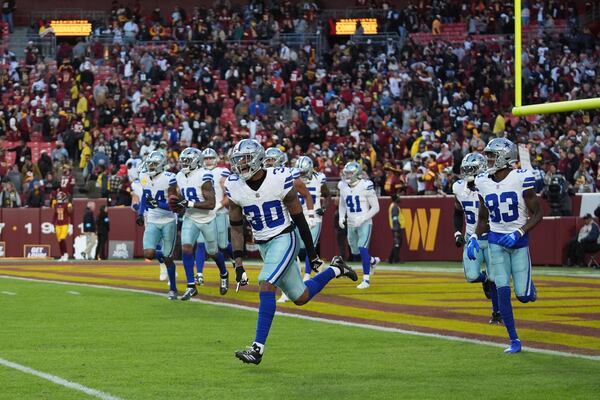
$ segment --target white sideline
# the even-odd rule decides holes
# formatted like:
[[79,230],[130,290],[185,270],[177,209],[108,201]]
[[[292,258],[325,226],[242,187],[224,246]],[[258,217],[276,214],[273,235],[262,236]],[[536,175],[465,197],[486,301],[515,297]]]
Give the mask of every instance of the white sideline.
[[15,292],[3,291],[2,290],[2,294],[8,295],[11,296],[15,296],[16,294]]
[[[281,315],[294,318],[345,326],[367,329],[386,332],[391,332],[446,340],[460,342],[504,348],[506,345],[494,342],[449,335],[422,332],[382,326],[315,317],[299,314],[285,310],[277,310],[277,315]],[[61,285],[78,286],[147,294],[156,296],[165,297],[165,295],[161,293],[148,290],[128,288],[116,287],[105,285],[38,279],[34,278],[18,277],[0,274],[0,279],[11,279],[44,283],[49,283]],[[559,356],[591,360],[596,361],[600,361],[600,356],[595,356],[552,350],[527,347],[522,348],[528,352]],[[216,302],[192,298],[190,301],[210,305],[226,307],[254,312],[258,312],[258,308],[230,303]]]
[[103,400],[123,400],[120,398],[107,393],[90,388],[77,383],[66,380],[57,376],[38,371],[23,365],[0,358],[0,365],[17,370],[21,372],[47,380],[55,384],[81,392],[93,397]]

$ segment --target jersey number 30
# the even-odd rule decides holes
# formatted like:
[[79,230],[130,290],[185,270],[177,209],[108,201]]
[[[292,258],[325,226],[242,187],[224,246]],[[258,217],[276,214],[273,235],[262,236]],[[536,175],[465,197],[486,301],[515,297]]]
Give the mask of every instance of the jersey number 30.
[[[261,208],[256,205],[252,205],[243,207],[243,213],[249,217],[249,221],[254,231],[261,231],[264,227],[262,216],[264,215],[264,222],[268,228],[274,228],[284,224],[285,219],[281,202],[277,200],[267,202],[263,203]],[[261,209],[262,207],[262,215],[261,213]]]
[[[499,195],[495,193],[488,194],[485,198],[485,202],[490,214],[490,220],[495,223],[498,223],[502,221],[506,223],[517,220],[518,216],[518,196],[516,192],[504,192]],[[507,204],[508,209],[507,212],[502,213],[500,209],[500,204]]]

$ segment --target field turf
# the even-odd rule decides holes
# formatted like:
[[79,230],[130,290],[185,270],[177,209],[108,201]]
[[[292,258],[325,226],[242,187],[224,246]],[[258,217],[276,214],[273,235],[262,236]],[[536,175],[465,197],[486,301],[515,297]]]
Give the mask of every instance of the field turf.
[[[600,278],[588,275],[580,277],[538,277],[547,298],[535,303],[540,314],[554,319],[543,322],[517,307],[517,316],[532,322],[522,335],[526,346],[531,342],[540,342],[539,348],[565,352],[568,347],[575,354],[543,354],[527,350],[517,355],[505,355],[493,342],[504,343],[504,329],[475,321],[489,314],[479,286],[452,282],[456,271],[438,272],[439,278],[450,282],[447,290],[454,305],[456,293],[471,300],[470,309],[456,313],[459,325],[443,312],[427,320],[415,312],[414,305],[425,307],[443,293],[430,271],[393,270],[377,272],[372,291],[360,292],[343,280],[335,281],[329,295],[305,310],[304,315],[361,323],[375,327],[403,328],[403,319],[410,319],[415,331],[428,333],[430,324],[437,321],[441,335],[450,330],[453,336],[473,338],[472,332],[491,330],[489,345],[449,340],[276,315],[263,362],[258,366],[241,364],[232,354],[252,341],[256,318],[256,293],[252,288],[220,298],[217,293],[216,274],[210,266],[208,277],[214,284],[202,288],[201,302],[168,302],[163,295],[165,284],[156,281],[156,266],[144,264],[106,265],[69,263],[62,265],[4,263],[0,265],[0,319],[0,360],[6,360],[68,380],[122,399],[172,399],[177,398],[222,399],[254,398],[259,399],[510,399],[595,399],[600,391],[600,361],[595,359],[600,353],[595,334],[600,313]],[[0,399],[85,399],[94,397],[0,365]],[[144,293],[81,285],[85,283],[141,289]],[[13,277],[59,280],[70,284],[18,280]],[[293,313],[299,309],[288,304],[277,309]],[[418,285],[428,298],[422,299],[413,293]],[[549,307],[571,315],[561,320]],[[575,320],[573,309],[588,317]],[[374,311],[372,305],[382,305],[382,311]],[[566,326],[566,332],[558,332],[557,326]],[[554,338],[542,341],[544,332]],[[208,304],[223,300],[229,304]],[[441,311],[449,304],[440,304]]]

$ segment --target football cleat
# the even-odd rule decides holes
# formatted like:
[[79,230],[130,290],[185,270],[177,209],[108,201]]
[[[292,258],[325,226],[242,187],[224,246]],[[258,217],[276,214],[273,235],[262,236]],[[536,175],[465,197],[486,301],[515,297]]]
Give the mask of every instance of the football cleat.
[[282,292],[282,293],[280,297],[277,301],[279,303],[284,303],[288,301],[289,299],[286,294]]
[[261,362],[262,358],[261,348],[256,343],[249,347],[244,350],[235,352],[235,356],[239,359],[244,363],[249,363],[258,365]]
[[168,280],[168,276],[166,264],[162,263],[159,264],[160,269],[160,273],[159,278],[160,281],[166,281]]
[[359,289],[366,289],[370,287],[370,283],[371,282],[364,280],[356,287]]
[[220,293],[221,295],[225,295],[228,291],[229,285],[229,274],[227,273],[224,275],[220,275]]
[[200,286],[204,285],[204,278],[202,273],[198,273],[196,276],[195,281],[196,285]]
[[168,293],[168,299],[171,300],[177,300],[178,298],[178,292],[175,290],[170,290]]
[[356,273],[351,267],[347,265],[343,259],[339,256],[335,256],[332,260],[330,264],[330,266],[338,268],[341,272],[339,276],[336,277],[338,278],[344,276],[349,278],[353,281],[357,281],[358,277]]
[[371,257],[370,264],[370,274],[374,276],[375,272],[376,267],[380,262],[381,261],[379,257]]
[[199,294],[195,286],[193,287],[188,287],[185,291],[183,295],[181,296],[181,300],[184,301],[190,300],[193,297]]
[[486,279],[486,280],[482,282],[482,286],[484,294],[487,299],[491,299],[491,292],[492,282]]
[[519,339],[515,339],[517,340],[511,340],[510,342],[510,346],[504,350],[504,353],[510,354],[515,353],[521,352],[522,347]]
[[496,325],[501,325],[503,321],[502,318],[501,313],[499,312],[492,312],[492,315],[490,321],[489,319],[489,324]]

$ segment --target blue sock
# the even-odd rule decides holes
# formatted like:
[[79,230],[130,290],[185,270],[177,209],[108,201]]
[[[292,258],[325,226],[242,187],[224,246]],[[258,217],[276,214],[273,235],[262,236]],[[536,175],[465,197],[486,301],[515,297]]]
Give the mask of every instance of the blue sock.
[[197,243],[196,248],[196,255],[195,259],[196,261],[197,271],[199,274],[203,273],[204,264],[205,264],[206,255],[206,251],[204,243]]
[[172,261],[165,267],[167,267],[167,271],[169,279],[169,284],[170,290],[177,290],[176,283],[176,267],[175,263]]
[[194,273],[194,257],[193,253],[189,253],[183,252],[182,255],[182,260],[186,276],[187,284],[189,285],[193,285],[195,284]]
[[222,252],[218,251],[214,257],[214,259],[219,270],[220,275],[222,276],[227,274],[227,270],[225,264],[225,258]]
[[363,273],[365,275],[370,275],[371,258],[369,254],[368,249],[360,246],[359,250],[362,263]]
[[276,301],[275,292],[260,292],[259,295],[260,301],[255,340],[256,343],[265,344],[276,310]]
[[519,338],[516,331],[512,307],[511,302],[511,292],[510,287],[501,287],[497,289],[498,295],[499,309],[502,316],[503,322],[505,326],[511,340],[515,340]]
[[229,241],[227,247],[223,250],[224,256],[225,254],[228,258],[233,259],[233,251],[231,241],[230,243]]
[[306,281],[305,284],[308,289],[309,293],[309,300],[311,299],[323,289],[336,275],[332,268],[327,268],[312,278]]
[[492,282],[491,287],[491,294],[492,310],[493,312],[497,312],[499,311],[498,304],[498,291],[496,286],[495,283]]

